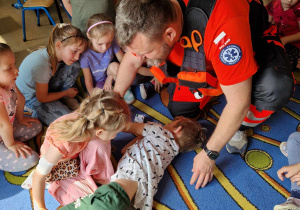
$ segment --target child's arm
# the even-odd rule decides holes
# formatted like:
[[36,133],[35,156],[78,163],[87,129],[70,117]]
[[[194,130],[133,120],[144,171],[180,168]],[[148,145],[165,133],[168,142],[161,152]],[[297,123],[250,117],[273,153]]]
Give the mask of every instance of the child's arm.
[[89,94],[91,95],[94,89],[92,76],[91,72],[89,68],[83,68],[83,72],[85,81],[85,84]]
[[25,152],[26,153],[29,155],[31,155],[31,151],[32,151],[30,147],[19,141],[15,141],[13,134],[13,126],[9,118],[5,107],[3,103],[0,103],[0,135],[6,147],[10,150],[14,152],[17,158],[19,157],[19,153],[23,158],[26,158]]
[[43,157],[49,164],[47,165],[39,163],[35,171],[33,178],[32,187],[33,199],[36,204],[37,204],[39,208],[46,208],[45,203],[44,197],[45,187],[45,181],[47,174],[43,174],[45,170],[51,172],[52,167],[60,161],[63,156],[56,147],[52,146],[50,146],[46,153]]
[[24,113],[25,99],[23,95],[16,86],[17,98],[18,98],[17,100],[16,117],[17,121],[21,124],[25,125],[29,127],[31,127],[31,123],[30,125],[29,122],[39,122],[39,120],[35,118],[28,117],[24,117]]
[[[283,37],[281,39],[283,45],[290,43],[295,42],[300,40],[300,32],[287,36]],[[299,28],[300,30],[300,21],[298,21]]]
[[77,88],[70,88],[64,91],[58,92],[48,92],[48,83],[36,83],[36,96],[39,102],[44,103],[58,100],[62,98],[67,96],[68,97],[73,98],[76,96],[78,92]]
[[72,8],[70,0],[62,0],[64,6],[67,11],[70,15],[72,18]]
[[144,126],[147,124],[143,123],[137,123],[129,122],[123,131],[124,132],[135,134],[137,136],[141,136],[143,133]]

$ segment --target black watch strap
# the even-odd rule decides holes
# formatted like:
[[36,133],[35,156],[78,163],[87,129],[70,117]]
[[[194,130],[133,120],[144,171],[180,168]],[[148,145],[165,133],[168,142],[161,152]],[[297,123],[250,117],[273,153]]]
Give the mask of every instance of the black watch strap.
[[219,152],[210,150],[205,146],[207,145],[204,145],[203,148],[207,154],[208,157],[212,160],[216,160],[218,158],[219,154]]

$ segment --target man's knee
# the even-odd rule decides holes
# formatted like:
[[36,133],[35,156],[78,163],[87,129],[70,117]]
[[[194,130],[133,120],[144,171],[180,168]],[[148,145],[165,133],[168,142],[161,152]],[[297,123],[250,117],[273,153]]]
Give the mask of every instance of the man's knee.
[[253,105],[262,110],[276,111],[280,109],[286,105],[289,101],[294,92],[294,82],[293,78],[292,73],[287,71],[285,67],[268,66],[268,67],[258,70],[258,73],[255,74],[253,78],[252,103]]

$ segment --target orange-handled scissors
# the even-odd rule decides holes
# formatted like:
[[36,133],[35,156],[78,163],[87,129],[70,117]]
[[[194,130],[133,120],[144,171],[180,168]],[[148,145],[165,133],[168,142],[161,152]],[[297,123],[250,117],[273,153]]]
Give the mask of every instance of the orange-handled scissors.
[[[191,40],[186,36],[181,37],[180,39],[180,43],[182,47],[186,48],[193,47],[196,52],[198,52],[199,51],[198,46],[199,48],[202,44],[202,36],[199,31],[195,30],[193,30],[191,34]],[[195,38],[195,34],[197,34],[200,40],[200,42],[197,42]]]

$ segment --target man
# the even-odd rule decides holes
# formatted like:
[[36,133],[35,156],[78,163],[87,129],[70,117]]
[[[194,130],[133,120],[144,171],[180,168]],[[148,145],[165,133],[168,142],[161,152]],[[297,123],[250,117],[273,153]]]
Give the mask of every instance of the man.
[[[282,108],[289,100],[293,92],[293,79],[282,45],[275,34],[276,28],[268,28],[267,14],[264,8],[258,0],[242,0],[190,1],[186,13],[184,13],[184,6],[175,0],[122,0],[117,10],[116,23],[117,38],[121,45],[127,47],[127,51],[121,63],[114,90],[123,95],[135,76],[137,69],[144,62],[157,66],[167,59],[169,54],[179,41],[185,48],[182,71],[190,68],[190,64],[186,65],[186,61],[195,55],[200,58],[194,62],[198,64],[194,67],[204,71],[213,68],[214,73],[204,75],[217,79],[220,87],[226,97],[227,103],[221,115],[215,130],[203,150],[195,157],[192,172],[191,185],[196,181],[196,189],[203,187],[212,180],[215,161],[221,149],[225,146],[230,153],[244,153],[247,145],[247,137],[245,132],[247,128],[256,126],[265,120],[275,111]],[[182,86],[169,85],[170,99],[168,107],[173,116],[182,115],[188,117],[196,117],[200,111],[201,104],[210,93],[196,101],[194,95],[196,94],[181,90],[193,90]],[[205,19],[202,10],[197,9],[201,3],[205,6],[204,13],[210,18],[207,23],[201,24]],[[179,94],[193,99],[187,102],[177,100]],[[189,36],[182,43],[181,34]],[[203,48],[205,59],[198,53]],[[197,65],[204,65],[204,70],[197,67]],[[190,30],[191,34],[185,34],[186,30]],[[195,39],[195,32],[199,37]],[[217,90],[218,85],[214,85]]]

